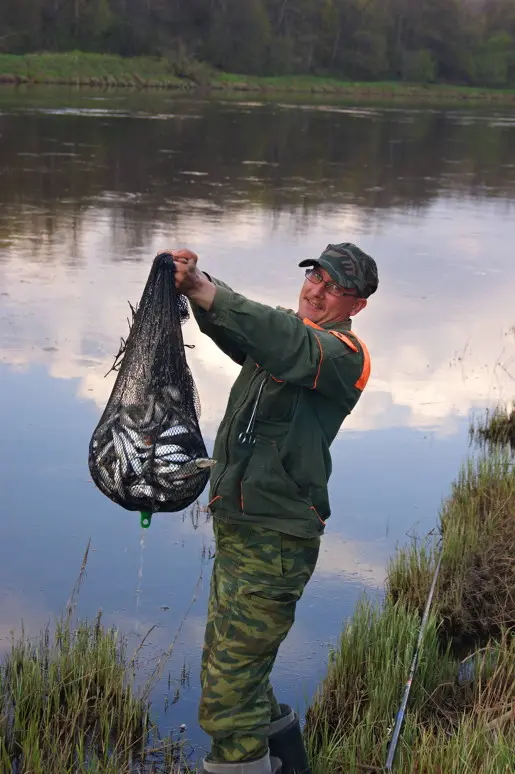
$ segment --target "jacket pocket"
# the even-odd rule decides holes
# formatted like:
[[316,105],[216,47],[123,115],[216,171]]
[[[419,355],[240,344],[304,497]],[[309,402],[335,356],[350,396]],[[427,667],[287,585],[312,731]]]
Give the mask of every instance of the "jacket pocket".
[[210,509],[213,514],[219,509],[233,511],[241,511],[241,481],[250,459],[250,454],[225,465],[219,465],[219,472],[216,465],[213,470],[212,481],[210,491]]
[[299,517],[306,514],[311,508],[311,504],[295,481],[288,474],[280,461],[277,443],[257,437],[253,453],[242,479],[241,487],[242,493],[242,507],[245,514],[252,515],[270,515]]

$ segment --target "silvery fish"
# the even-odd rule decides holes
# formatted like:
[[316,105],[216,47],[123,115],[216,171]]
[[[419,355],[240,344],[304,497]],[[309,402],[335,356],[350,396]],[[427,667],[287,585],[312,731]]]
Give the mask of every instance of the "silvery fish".
[[182,469],[182,465],[165,461],[160,461],[156,460],[156,472],[161,475],[167,475],[175,473]]
[[107,471],[104,467],[99,467],[98,469],[102,480],[108,489],[111,491],[114,489],[114,483]]
[[153,418],[154,422],[158,423],[159,424],[163,419],[165,415],[165,410],[161,405],[156,402]]
[[160,444],[155,446],[155,451],[156,457],[163,457],[170,454],[179,453],[184,453],[183,447],[175,444]]
[[133,416],[133,414],[137,414],[134,407],[123,407],[120,412],[120,422],[123,426],[132,428],[137,430],[140,427],[141,417]]
[[168,385],[163,388],[163,395],[164,395],[170,398],[172,402],[179,403],[181,402],[181,394],[179,388],[172,386]]
[[177,470],[161,470],[157,472],[156,479],[160,486],[164,488],[168,489],[172,486],[174,481],[178,479],[184,478],[184,473],[180,468]]
[[115,449],[118,460],[116,461],[120,463],[120,481],[122,475],[125,476],[128,471],[128,463],[126,451],[120,436],[117,431],[113,428],[112,432],[114,444]]
[[183,425],[176,425],[171,427],[160,434],[159,439],[163,438],[167,438],[176,437],[180,435],[189,433],[188,429]]
[[142,400],[135,398],[138,402],[124,406],[105,421],[93,441],[93,450],[102,486],[111,494],[116,494],[122,498],[128,496],[142,500],[158,500],[161,504],[174,499],[173,492],[183,489],[187,485],[187,481],[201,475],[200,471],[212,467],[216,462],[207,457],[194,459],[188,451],[191,435],[198,431],[183,410],[180,389],[169,385],[158,396],[148,395]]
[[144,417],[143,421],[143,425],[145,426],[149,425],[152,419],[154,412],[155,403],[155,399],[153,396],[149,396],[149,401]]
[[145,499],[147,498],[154,499],[154,489],[150,485],[146,484],[138,484],[130,487],[129,492],[131,496],[139,499]]
[[125,406],[120,413],[120,420],[123,425],[137,430],[141,430],[149,428],[153,424],[152,421],[155,401],[152,397],[150,401],[146,406],[132,405]]
[[169,492],[173,489],[172,482],[170,479],[163,479],[159,477],[158,476],[157,481],[157,482],[159,486],[162,491]]
[[124,431],[131,440],[136,449],[145,457],[151,449],[152,445],[152,438],[149,434],[140,433],[128,427],[124,427]]
[[139,455],[134,447],[131,443],[127,436],[121,435],[121,439],[124,446],[127,454],[128,462],[137,476],[141,476],[142,472],[142,463]]
[[98,465],[100,465],[105,458],[114,448],[114,441],[110,440],[99,453],[96,459]]
[[194,460],[195,465],[200,469],[205,469],[213,467],[216,465],[216,460],[209,458],[198,458]]
[[134,456],[139,456],[134,445],[128,435],[126,430],[122,429],[119,434],[119,436],[123,444],[126,453],[129,457]]
[[97,428],[95,434],[97,438],[105,434],[112,426],[117,420],[119,416],[118,412],[116,412],[108,418],[104,423]]
[[167,422],[166,422],[169,426],[174,427],[181,424],[186,426],[189,424],[187,418],[180,412],[174,409],[172,409],[168,414]]
[[165,459],[169,462],[182,465],[186,463],[191,462],[191,457],[183,453],[182,454],[177,453],[169,455],[166,455]]
[[182,479],[174,479],[172,483],[173,487],[176,488],[183,488],[186,484],[187,483],[186,480]]
[[125,498],[125,492],[123,484],[122,473],[122,468],[121,461],[118,459],[115,464],[114,475],[114,479],[117,491],[121,498]]

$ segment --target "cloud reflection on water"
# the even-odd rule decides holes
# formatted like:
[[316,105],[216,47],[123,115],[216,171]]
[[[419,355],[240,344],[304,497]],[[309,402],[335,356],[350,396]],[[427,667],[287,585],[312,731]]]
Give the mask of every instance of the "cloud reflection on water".
[[[433,427],[444,433],[453,432],[454,418],[466,416],[474,407],[509,397],[514,375],[506,365],[512,356],[514,339],[509,329],[515,318],[512,289],[515,284],[515,266],[505,245],[515,237],[515,220],[501,222],[493,204],[479,213],[474,209],[454,206],[450,223],[444,220],[448,205],[443,200],[424,219],[394,223],[389,236],[359,232],[357,208],[352,232],[345,232],[377,257],[380,269],[380,289],[354,323],[357,331],[366,340],[373,356],[373,374],[365,395],[345,427],[362,430],[392,426]],[[198,251],[206,268],[252,298],[273,305],[295,305],[301,276],[296,264],[298,256],[317,254],[338,231],[331,222],[314,228],[307,239],[293,241],[286,221],[279,232],[271,231],[266,211],[260,221],[254,213],[236,223],[227,218],[210,224],[193,216],[184,218],[175,238],[160,227],[145,251],[138,249],[127,261],[110,238],[112,225],[108,210],[85,220],[75,238],[76,260],[73,266],[65,261],[71,245],[52,239],[33,256],[23,239],[0,262],[1,302],[0,360],[18,369],[41,362],[55,379],[78,379],[78,396],[104,408],[114,377],[104,378],[111,365],[121,335],[127,335],[127,300],[139,300],[153,254],[167,244],[187,244]],[[196,347],[187,353],[203,401],[203,431],[212,438],[224,409],[230,386],[238,369],[189,322],[184,329],[185,340]]]
[[[106,617],[136,638],[158,620],[151,650],[153,656],[171,640],[191,597],[212,534],[210,524],[159,516],[146,538],[138,604],[136,591],[142,558],[137,518],[114,506],[88,482],[85,456],[89,435],[110,393],[115,376],[104,378],[127,328],[128,303],[139,300],[155,251],[168,246],[188,246],[199,252],[203,266],[244,294],[270,305],[295,306],[302,275],[297,260],[317,254],[331,241],[355,241],[378,259],[381,287],[354,325],[373,353],[373,373],[366,392],[333,447],[334,471],[331,481],[333,512],[315,576],[300,606],[297,622],[277,665],[280,683],[299,701],[300,677],[312,688],[323,673],[327,649],[364,588],[373,596],[381,591],[392,546],[414,526],[434,525],[440,497],[458,470],[467,415],[476,408],[514,395],[515,367],[514,307],[515,149],[513,120],[507,115],[455,111],[363,109],[195,103],[177,104],[172,97],[159,97],[153,109],[160,121],[141,120],[155,102],[146,95],[111,97],[119,107],[117,116],[82,114],[92,96],[58,93],[49,114],[34,106],[51,98],[33,93],[30,112],[0,114],[0,374],[0,406],[7,457],[2,468],[7,513],[0,574],[7,594],[0,598],[0,638],[23,617],[34,631],[62,604],[89,536],[95,548],[82,606],[90,616],[102,603]],[[207,441],[212,442],[238,368],[189,322],[184,329],[189,359],[203,405],[202,428]],[[183,631],[176,658],[198,661],[207,595],[208,562],[198,602]],[[198,683],[187,698],[194,714]],[[79,101],[72,112],[58,100]]]

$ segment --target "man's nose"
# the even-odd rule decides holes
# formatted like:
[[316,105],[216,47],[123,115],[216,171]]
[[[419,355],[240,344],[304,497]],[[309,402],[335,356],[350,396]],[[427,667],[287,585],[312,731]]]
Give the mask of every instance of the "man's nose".
[[320,297],[324,295],[326,290],[326,286],[324,282],[323,282],[314,286],[312,295],[318,297]]

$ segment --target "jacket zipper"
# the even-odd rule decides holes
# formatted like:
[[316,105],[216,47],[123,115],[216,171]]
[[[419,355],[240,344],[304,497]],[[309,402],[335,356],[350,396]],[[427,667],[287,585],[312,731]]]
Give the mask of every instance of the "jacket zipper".
[[232,427],[243,407],[253,386],[261,372],[261,369],[257,369],[249,381],[238,405],[233,414],[227,428],[225,447],[226,464],[225,465],[212,487],[212,492],[213,498],[216,498],[219,486],[229,467],[229,441]]

